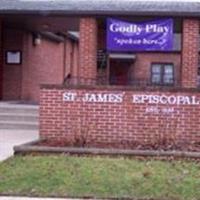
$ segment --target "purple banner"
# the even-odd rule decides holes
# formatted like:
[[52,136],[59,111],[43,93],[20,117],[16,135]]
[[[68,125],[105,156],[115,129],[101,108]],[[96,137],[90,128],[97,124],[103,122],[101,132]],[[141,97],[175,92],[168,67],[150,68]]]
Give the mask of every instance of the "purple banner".
[[168,51],[172,50],[173,46],[173,19],[165,19],[146,22],[140,23],[131,23],[109,18],[107,21],[107,50],[112,51]]

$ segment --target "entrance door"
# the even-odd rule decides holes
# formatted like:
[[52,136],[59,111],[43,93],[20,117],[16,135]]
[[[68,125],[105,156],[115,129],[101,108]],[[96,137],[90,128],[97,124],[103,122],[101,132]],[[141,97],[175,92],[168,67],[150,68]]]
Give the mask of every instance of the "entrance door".
[[130,60],[116,59],[110,59],[110,75],[109,80],[110,78],[110,84],[113,85],[128,85],[129,81],[130,74],[130,70],[132,62]]

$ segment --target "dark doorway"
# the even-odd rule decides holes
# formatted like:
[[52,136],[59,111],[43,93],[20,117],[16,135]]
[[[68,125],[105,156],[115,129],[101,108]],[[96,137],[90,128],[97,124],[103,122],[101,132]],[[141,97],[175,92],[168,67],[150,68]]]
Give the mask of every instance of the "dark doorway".
[[127,85],[129,84],[130,76],[130,72],[131,66],[133,63],[133,61],[132,60],[118,59],[110,59],[110,75],[109,80],[111,85]]

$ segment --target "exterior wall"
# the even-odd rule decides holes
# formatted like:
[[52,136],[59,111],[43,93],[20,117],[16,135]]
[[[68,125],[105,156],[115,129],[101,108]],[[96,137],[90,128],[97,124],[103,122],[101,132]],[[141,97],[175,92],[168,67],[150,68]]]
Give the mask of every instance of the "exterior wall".
[[[5,63],[5,59],[4,58],[3,69],[3,100],[19,100],[21,99],[21,95],[22,75],[22,65],[23,67],[24,57],[23,52],[22,52],[22,56],[23,60],[22,59],[22,64],[16,65],[9,65]],[[23,31],[19,30],[11,29],[4,29],[3,36],[3,46],[4,50],[3,54],[5,58],[6,51],[18,50],[23,51],[22,50],[23,48],[23,38],[24,34]]]
[[72,42],[68,39],[66,39],[66,47],[64,47],[64,43],[58,43],[42,38],[41,44],[35,46],[33,45],[32,36],[29,32],[13,29],[5,29],[3,34],[4,36],[4,41],[3,45],[4,49],[3,56],[7,50],[20,50],[22,53],[22,64],[18,65],[7,65],[4,60],[3,67],[3,79],[2,83],[3,87],[3,100],[20,100],[39,101],[39,90],[40,84],[61,84],[64,78],[74,67],[78,68],[78,63],[72,60],[77,58],[78,53],[77,46],[75,51],[73,53],[73,47],[78,44]]
[[[70,80],[70,83],[74,84],[78,83],[78,72],[79,64],[78,59],[79,61],[78,48],[78,42],[74,42],[68,39],[66,40],[65,53],[65,64],[64,62],[65,68],[64,74],[65,80],[66,78],[68,79],[66,80],[66,85]],[[69,75],[71,76],[69,78],[66,77],[70,76]]]
[[175,86],[176,84],[177,86],[180,81],[180,77],[181,63],[181,57],[180,53],[137,53],[136,55],[136,59],[133,65],[132,66],[132,70],[131,75],[133,79],[145,81],[145,79],[148,83],[150,81],[151,73],[151,63],[157,62],[162,63],[173,63],[174,65]]
[[[134,80],[139,82],[142,84],[148,83],[150,82],[151,74],[151,64],[156,62],[161,63],[173,63],[174,65],[174,72],[175,82],[174,86],[180,86],[181,74],[181,53],[176,52],[172,53],[155,53],[149,52],[147,53],[136,53],[136,59],[132,61],[132,66],[130,63],[130,69],[129,78],[134,81]],[[98,78],[101,80],[106,80],[109,75],[109,69],[107,65],[107,69],[99,69],[98,72]]]
[[73,47],[72,60],[72,73],[71,71],[72,76],[72,80],[75,85],[78,81],[79,73],[79,46],[78,42],[74,42],[76,43],[73,43]]
[[63,75],[64,69],[64,55],[63,51],[64,47],[63,43],[52,42],[43,38],[40,45],[34,46],[32,43],[32,35],[28,34],[27,33],[24,43],[25,44],[24,49],[26,62],[25,60],[23,67],[22,91],[22,99],[26,100],[39,101],[39,90],[40,84],[61,84],[63,81],[64,73]]
[[182,58],[182,86],[188,88],[193,88],[197,87],[197,73],[199,61],[199,40],[200,42],[199,33],[200,29],[199,28],[199,20],[197,19],[184,19],[183,22],[183,39]]
[[[167,142],[170,144],[178,144],[200,142],[200,95],[198,92],[186,91],[174,91],[130,90],[126,88],[115,87],[103,88],[68,89],[58,88],[54,86],[45,86],[41,89],[40,104],[40,137],[50,140],[59,140],[71,144],[75,144],[91,146],[102,146],[130,148],[137,144],[154,144],[157,142]],[[158,103],[150,103],[146,100],[142,103],[138,103],[138,98],[133,103],[133,95],[158,95],[166,97],[173,96],[171,100],[177,98],[186,97],[186,103],[182,100],[178,103],[169,104],[163,101]],[[97,97],[96,95],[111,94],[110,100],[98,100],[102,102],[97,102]],[[91,95],[90,102],[84,99],[86,94]],[[63,94],[66,93],[65,98],[63,102]],[[120,95],[124,97],[117,97],[114,95]],[[77,96],[73,95],[74,92]]]
[[73,45],[71,41],[70,40],[66,40],[65,42],[65,46],[64,49],[65,47],[64,54],[65,54],[64,57],[65,60],[64,61],[65,70],[64,73],[64,77],[65,77],[69,74],[71,74],[73,62],[73,56],[72,58],[73,50]]

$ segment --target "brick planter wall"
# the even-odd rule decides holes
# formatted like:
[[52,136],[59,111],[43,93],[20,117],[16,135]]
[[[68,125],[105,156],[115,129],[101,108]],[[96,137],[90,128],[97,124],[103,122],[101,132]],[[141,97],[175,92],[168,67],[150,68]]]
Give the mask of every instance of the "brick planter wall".
[[[200,142],[200,92],[189,90],[180,91],[170,90],[137,90],[113,87],[101,88],[71,88],[73,89],[51,86],[41,87],[40,100],[40,136],[47,139],[65,141],[82,145],[95,146],[130,147],[136,143],[147,144],[159,142],[179,143],[192,142]],[[158,103],[158,98],[163,101]],[[169,102],[165,103],[168,98]],[[96,100],[101,102],[93,102]],[[86,97],[88,98],[86,102]]]

